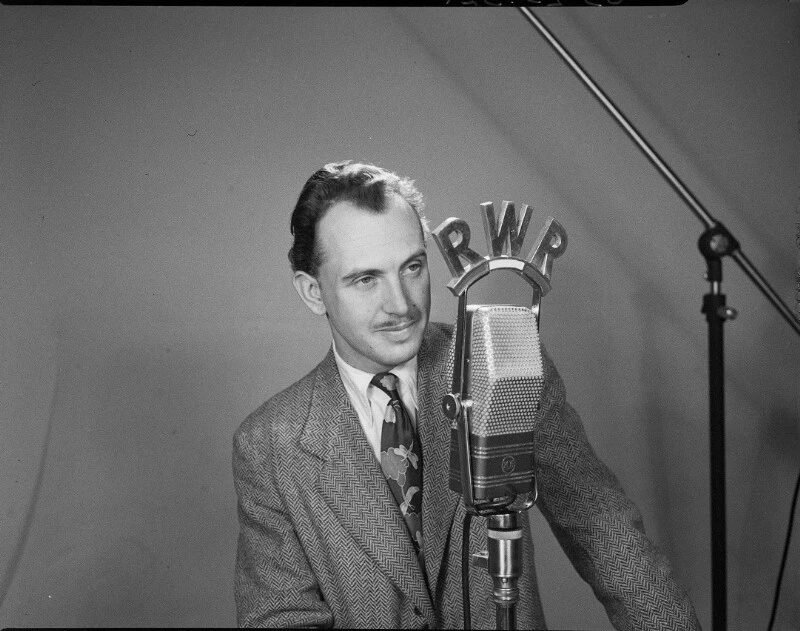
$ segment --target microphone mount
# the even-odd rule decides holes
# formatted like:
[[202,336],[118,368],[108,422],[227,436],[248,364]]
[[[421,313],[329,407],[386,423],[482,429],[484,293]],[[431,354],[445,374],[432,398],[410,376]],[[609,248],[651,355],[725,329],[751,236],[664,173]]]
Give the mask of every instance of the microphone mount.
[[481,516],[521,511],[531,507],[536,501],[535,477],[533,491],[521,499],[511,495],[476,502],[471,457],[470,435],[472,408],[466,377],[469,360],[467,326],[469,319],[468,291],[475,283],[494,271],[511,270],[525,279],[532,289],[531,309],[538,331],[541,298],[551,290],[552,261],[566,251],[567,235],[562,225],[552,217],[547,217],[527,260],[518,256],[525,239],[531,216],[531,208],[523,203],[519,218],[513,202],[504,200],[500,216],[496,218],[493,202],[486,202],[480,205],[486,239],[490,254],[482,256],[470,248],[471,231],[466,221],[455,217],[448,218],[431,232],[453,276],[447,286],[458,299],[452,390],[442,401],[443,412],[457,425],[461,474],[461,488],[466,509],[472,513]]

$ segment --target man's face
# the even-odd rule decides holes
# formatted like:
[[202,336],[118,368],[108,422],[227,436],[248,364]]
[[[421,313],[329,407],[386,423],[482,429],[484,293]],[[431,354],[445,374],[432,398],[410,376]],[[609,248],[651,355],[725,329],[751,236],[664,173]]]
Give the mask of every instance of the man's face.
[[382,213],[359,208],[348,202],[340,202],[332,206],[319,223],[317,237],[322,260],[316,279],[338,352],[347,363],[362,370],[373,373],[389,370],[415,356],[419,349],[428,320],[430,308],[430,283],[426,251],[418,216],[408,203],[399,196],[393,195]]

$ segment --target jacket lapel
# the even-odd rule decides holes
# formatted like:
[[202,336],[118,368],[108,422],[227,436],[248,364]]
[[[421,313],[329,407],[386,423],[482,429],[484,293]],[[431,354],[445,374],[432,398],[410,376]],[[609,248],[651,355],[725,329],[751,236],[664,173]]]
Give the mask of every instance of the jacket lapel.
[[424,615],[433,616],[433,609],[422,571],[399,509],[367,441],[341,381],[332,351],[330,351],[319,367],[307,421],[300,442],[302,447],[322,459],[316,489],[337,516],[339,522],[401,590],[407,594]]
[[436,590],[451,527],[460,496],[449,490],[450,450],[450,422],[441,409],[442,398],[451,388],[453,358],[450,338],[433,326],[424,340],[418,355],[418,389],[419,427],[423,450],[423,533],[428,583],[437,602]]

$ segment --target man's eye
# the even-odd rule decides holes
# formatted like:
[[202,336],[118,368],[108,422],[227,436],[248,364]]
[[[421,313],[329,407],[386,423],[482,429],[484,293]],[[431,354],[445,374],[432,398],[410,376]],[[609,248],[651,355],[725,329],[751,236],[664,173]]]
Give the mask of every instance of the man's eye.
[[371,276],[362,276],[356,280],[356,284],[359,285],[363,286],[367,286],[373,283],[375,279],[375,277]]

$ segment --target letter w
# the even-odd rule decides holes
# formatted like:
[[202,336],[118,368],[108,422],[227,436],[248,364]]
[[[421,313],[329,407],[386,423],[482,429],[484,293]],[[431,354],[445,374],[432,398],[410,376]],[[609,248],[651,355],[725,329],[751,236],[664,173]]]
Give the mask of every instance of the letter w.
[[492,257],[504,255],[513,257],[517,256],[523,244],[532,212],[528,205],[523,204],[520,218],[518,223],[514,203],[510,201],[504,201],[499,220],[495,220],[495,214],[492,202],[481,203],[481,206],[487,245]]

